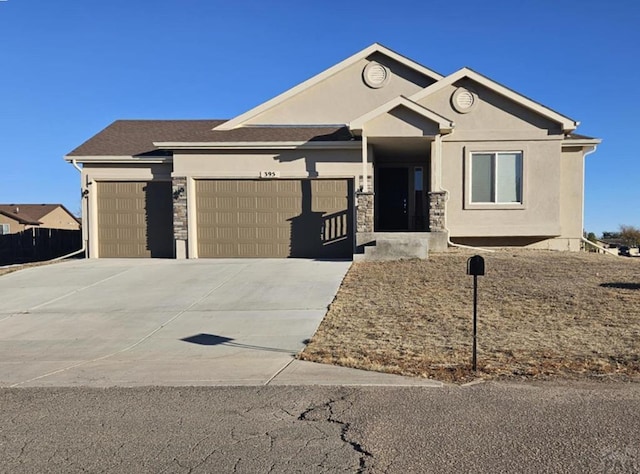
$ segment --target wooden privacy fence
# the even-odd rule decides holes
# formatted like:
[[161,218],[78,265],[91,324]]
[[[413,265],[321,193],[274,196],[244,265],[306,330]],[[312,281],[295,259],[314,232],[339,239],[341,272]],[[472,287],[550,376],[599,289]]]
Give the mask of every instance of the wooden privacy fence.
[[73,230],[38,228],[32,228],[15,234],[0,235],[0,265],[45,261],[59,257],[80,250],[82,246],[82,230]]

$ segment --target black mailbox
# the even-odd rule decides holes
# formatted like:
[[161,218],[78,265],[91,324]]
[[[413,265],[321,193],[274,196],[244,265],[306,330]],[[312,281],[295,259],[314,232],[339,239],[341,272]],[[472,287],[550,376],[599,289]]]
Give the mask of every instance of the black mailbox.
[[469,258],[467,262],[467,274],[477,276],[485,276],[485,263],[483,257],[479,256],[480,255],[476,255]]

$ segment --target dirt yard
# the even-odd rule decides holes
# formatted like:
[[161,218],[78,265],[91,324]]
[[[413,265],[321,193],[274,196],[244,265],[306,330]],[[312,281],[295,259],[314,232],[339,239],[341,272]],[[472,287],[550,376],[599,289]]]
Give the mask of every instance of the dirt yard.
[[463,382],[477,378],[509,378],[590,377],[640,380],[640,258],[621,258],[597,254],[515,250],[484,254],[487,276],[479,277],[478,342],[478,373],[471,372],[473,277],[466,276],[466,261],[472,253],[457,250],[444,254],[432,254],[426,261],[362,262],[353,264],[320,327],[300,357],[307,360],[399,374],[427,377],[446,381]]

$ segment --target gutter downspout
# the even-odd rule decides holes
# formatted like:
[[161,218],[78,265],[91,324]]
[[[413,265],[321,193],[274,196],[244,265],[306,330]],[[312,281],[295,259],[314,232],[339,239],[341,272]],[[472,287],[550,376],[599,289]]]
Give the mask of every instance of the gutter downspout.
[[608,249],[592,242],[585,238],[586,237],[581,237],[581,241],[603,251],[603,253],[614,256],[618,257],[620,255],[610,251],[613,249]]
[[[447,219],[447,212],[448,208],[447,204],[449,196],[449,191],[442,186],[442,179],[441,175],[442,163],[442,134],[437,134],[435,138],[436,152],[436,188],[440,191],[444,192],[446,196],[445,200],[444,219],[444,223],[443,227],[447,236],[447,245],[451,247],[461,248],[487,252],[493,253],[495,250],[459,244],[452,242],[450,238],[450,231],[446,225]],[[452,130],[449,134],[453,133]]]
[[82,172],[82,168],[79,167],[75,158],[71,161],[72,166],[77,169],[80,173]]
[[[603,251],[606,254],[614,256],[620,256],[616,253],[614,253],[607,249],[590,241],[584,237],[584,235],[581,235],[581,241],[598,249]],[[583,191],[583,196],[584,194],[585,171],[586,157],[593,153],[597,150],[597,145],[593,145],[591,149],[583,154],[583,160],[582,175]],[[583,234],[584,234],[584,203],[583,201],[582,218],[582,223],[581,227]]]
[[[71,257],[75,256],[82,253],[85,253],[86,249],[86,240],[82,234],[82,248],[66,255],[64,255],[47,261],[52,262],[62,260]],[[72,159],[71,163],[81,174],[83,169],[79,167],[76,161],[76,159]],[[81,231],[84,234],[84,224]],[[81,198],[84,199],[84,196]]]

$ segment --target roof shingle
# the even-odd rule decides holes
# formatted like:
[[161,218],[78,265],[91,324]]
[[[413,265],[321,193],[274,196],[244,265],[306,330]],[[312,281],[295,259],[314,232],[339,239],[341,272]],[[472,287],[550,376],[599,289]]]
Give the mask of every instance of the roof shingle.
[[1,213],[18,221],[23,224],[36,225],[41,224],[40,219],[59,207],[61,207],[66,210],[61,204],[0,204],[0,211]]
[[331,141],[348,141],[354,139],[346,126],[274,127],[245,127],[227,131],[217,131],[211,130],[226,120],[118,120],[72,151],[66,156],[134,156],[158,152],[153,142],[208,142],[215,143],[232,142]]

